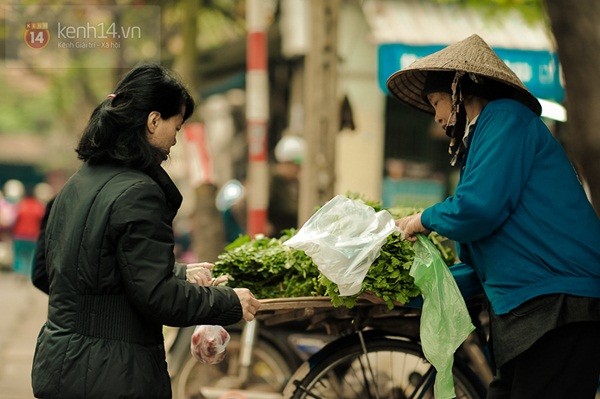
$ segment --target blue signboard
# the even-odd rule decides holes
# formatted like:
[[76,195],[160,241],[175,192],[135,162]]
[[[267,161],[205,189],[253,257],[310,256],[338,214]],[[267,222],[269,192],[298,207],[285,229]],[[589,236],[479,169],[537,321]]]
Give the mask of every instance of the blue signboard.
[[[499,57],[515,72],[532,94],[539,98],[560,102],[564,99],[564,89],[560,78],[559,63],[557,55],[548,51],[493,48]],[[442,49],[446,45],[415,46],[395,43],[380,45],[378,51],[378,78],[379,84],[383,91],[387,93],[386,82],[389,76],[395,72],[410,65],[414,61]]]

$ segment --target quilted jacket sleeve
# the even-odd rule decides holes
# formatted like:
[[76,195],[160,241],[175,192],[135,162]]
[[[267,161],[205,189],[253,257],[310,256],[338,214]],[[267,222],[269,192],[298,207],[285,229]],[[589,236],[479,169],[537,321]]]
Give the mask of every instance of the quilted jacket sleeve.
[[40,227],[40,233],[36,245],[33,262],[31,279],[33,285],[44,293],[49,294],[49,279],[46,266],[45,245],[46,231],[46,227],[50,211],[55,198],[52,198],[46,205],[45,212]]
[[173,214],[167,207],[164,195],[157,185],[148,182],[139,182],[126,189],[116,200],[111,215],[111,226],[117,238],[117,260],[127,295],[134,306],[149,318],[166,325],[183,326],[202,324],[228,325],[238,322],[242,316],[242,309],[238,298],[233,289],[226,287],[201,287],[191,284],[180,278],[174,273],[173,232],[171,225]]
[[182,263],[177,262],[176,261],[173,269],[173,273],[179,278],[185,280],[186,278],[186,271],[187,265]]

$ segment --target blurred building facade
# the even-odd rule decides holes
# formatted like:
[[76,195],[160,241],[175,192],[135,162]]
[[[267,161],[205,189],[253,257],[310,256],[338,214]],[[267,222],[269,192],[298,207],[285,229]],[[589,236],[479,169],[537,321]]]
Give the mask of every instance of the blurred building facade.
[[[389,96],[385,87],[385,79],[395,71],[424,56],[475,33],[483,37],[513,69],[535,95],[558,109],[559,114],[555,114],[545,105],[544,110],[551,124],[564,119],[564,109],[560,105],[564,94],[552,38],[542,22],[527,22],[517,13],[502,11],[490,17],[483,11],[449,4],[443,5],[425,1],[404,0],[366,0],[362,2],[341,0],[336,28],[338,60],[337,75],[338,114],[330,116],[340,127],[335,140],[334,168],[332,182],[335,194],[358,193],[370,199],[382,199],[386,159],[400,159],[408,165],[406,178],[444,184],[446,192],[451,192],[455,176],[449,167],[446,152],[447,142],[442,130],[434,126],[430,116],[414,112]],[[270,115],[268,144],[271,155],[276,142],[285,134],[304,134],[310,93],[306,93],[306,76],[305,61],[310,48],[310,2],[302,0],[280,0],[279,9],[268,33]],[[220,49],[202,53],[199,60],[203,65],[201,98],[209,103],[211,96],[225,96],[233,90],[245,90],[246,47],[243,40]],[[232,178],[244,180],[244,137],[243,108],[238,104],[230,106],[233,125],[222,122],[223,126],[233,126],[234,132],[230,136],[230,149],[238,148],[230,161],[234,166],[228,171]]]
[[[451,191],[453,175],[445,155],[447,144],[443,131],[433,125],[431,116],[411,111],[389,96],[385,88],[385,81],[390,74],[415,60],[474,33],[480,34],[504,58],[535,95],[556,107],[563,116],[545,115],[559,121],[565,117],[560,104],[563,94],[559,67],[552,39],[542,22],[527,22],[517,14],[502,11],[492,16],[471,8],[413,0],[340,0],[335,30],[337,56],[337,112],[329,117],[339,128],[336,133],[333,166],[325,184],[332,184],[334,194],[359,193],[370,199],[381,199],[386,175],[385,160],[401,160],[406,166],[404,178],[441,182]],[[246,102],[253,100],[246,95],[246,37],[226,45],[199,52],[197,72],[200,90],[195,94],[198,99],[215,185],[220,186],[230,179],[245,180],[247,168]],[[267,35],[269,93],[268,150],[272,160],[274,146],[284,134],[305,135],[309,109],[307,102],[317,93],[307,93],[306,60],[311,48],[310,33],[311,29],[310,6],[313,2],[306,0],[277,0]],[[0,184],[24,169],[24,178],[34,183],[46,177],[48,171],[39,165],[53,158],[53,169],[65,170],[66,175],[79,164],[73,152],[77,137],[73,134],[56,138],[0,135]],[[172,153],[172,160],[166,165],[179,183],[185,198],[194,198],[187,184],[190,173],[189,144],[184,135]]]

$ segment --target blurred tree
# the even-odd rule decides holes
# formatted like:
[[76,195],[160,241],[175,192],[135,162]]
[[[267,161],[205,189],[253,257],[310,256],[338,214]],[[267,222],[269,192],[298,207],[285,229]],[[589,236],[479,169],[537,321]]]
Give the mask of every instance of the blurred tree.
[[[38,166],[44,169],[60,169],[73,170],[78,164],[74,149],[77,139],[94,107],[107,95],[107,88],[112,88],[124,70],[124,47],[110,51],[114,57],[107,57],[106,52],[98,51],[50,51],[44,54],[44,59],[30,59],[18,55],[17,44],[22,45],[22,31],[13,28],[19,25],[10,25],[12,17],[19,21],[21,8],[33,7],[35,13],[37,9],[44,18],[59,20],[66,24],[80,24],[80,11],[83,6],[74,6],[55,0],[40,5],[35,2],[27,2],[13,6],[10,14],[7,7],[1,19],[4,28],[2,39],[5,56],[10,54],[0,76],[0,80],[6,80],[6,95],[0,97],[0,134],[21,134],[48,136],[47,158],[38,160]],[[107,19],[120,26],[122,15],[116,8],[104,7]],[[114,59],[116,63],[110,68],[103,61],[101,68],[95,68],[99,60]],[[102,1],[97,6],[111,6],[116,5],[114,1]],[[126,1],[118,5],[133,4],[135,0]]]
[[544,0],[558,48],[558,53],[565,77],[566,85],[566,106],[568,113],[568,121],[567,126],[569,147],[578,168],[589,185],[590,192],[596,213],[600,215],[600,128],[600,113],[596,110],[600,109],[600,82],[596,78],[600,61],[600,2],[596,0]]

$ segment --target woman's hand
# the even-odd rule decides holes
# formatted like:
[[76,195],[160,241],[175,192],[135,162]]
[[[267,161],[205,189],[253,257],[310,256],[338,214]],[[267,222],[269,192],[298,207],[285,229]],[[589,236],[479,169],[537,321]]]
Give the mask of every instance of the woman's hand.
[[417,240],[416,234],[421,233],[427,235],[432,231],[425,229],[421,221],[421,217],[422,213],[418,213],[413,215],[405,217],[401,219],[396,220],[395,223],[399,230],[400,230],[402,239],[404,239],[413,242]]
[[216,278],[212,278],[212,269],[214,268],[214,264],[207,262],[203,262],[199,263],[187,264],[186,279],[188,282],[196,284],[200,286],[215,286],[225,282],[229,279],[227,275],[223,275]]
[[260,303],[254,296],[247,288],[234,288],[235,293],[237,294],[239,299],[242,306],[244,320],[248,321],[252,321],[254,318],[256,313],[260,306]]

